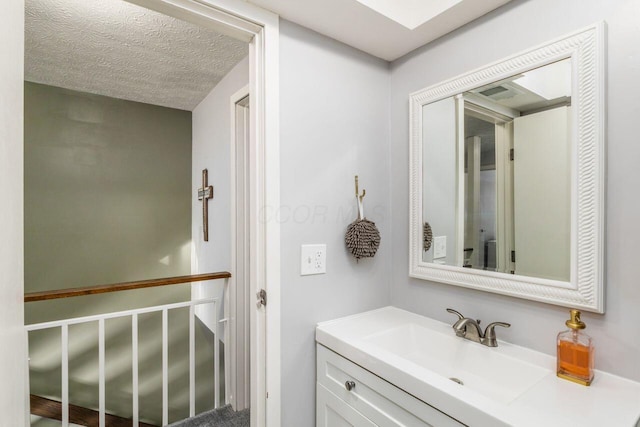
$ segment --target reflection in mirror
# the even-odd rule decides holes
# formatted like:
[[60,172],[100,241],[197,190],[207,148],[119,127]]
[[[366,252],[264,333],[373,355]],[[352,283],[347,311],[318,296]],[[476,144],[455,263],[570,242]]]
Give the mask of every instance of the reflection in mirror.
[[456,226],[456,194],[457,188],[456,137],[457,133],[456,118],[456,102],[454,98],[447,98],[424,106],[422,111],[423,129],[423,193],[423,202],[424,222],[428,222],[431,227],[434,238],[429,250],[424,252],[424,261],[452,265],[457,263],[455,246]]
[[570,281],[571,221],[571,128],[571,59],[567,58],[422,107],[423,181],[422,205],[423,221],[429,223],[433,232],[433,245],[423,253],[423,261],[448,265],[563,281]]

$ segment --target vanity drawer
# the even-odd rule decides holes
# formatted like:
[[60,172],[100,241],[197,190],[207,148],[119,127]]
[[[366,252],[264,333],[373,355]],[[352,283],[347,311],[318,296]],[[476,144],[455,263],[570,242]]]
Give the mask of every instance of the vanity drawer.
[[[464,425],[435,408],[416,398],[332,351],[321,345],[317,345],[317,376],[318,388],[322,386],[377,425],[383,427],[459,427]],[[348,391],[346,384],[351,381],[354,386]]]
[[317,414],[316,427],[377,427],[372,422],[320,384],[317,384]]

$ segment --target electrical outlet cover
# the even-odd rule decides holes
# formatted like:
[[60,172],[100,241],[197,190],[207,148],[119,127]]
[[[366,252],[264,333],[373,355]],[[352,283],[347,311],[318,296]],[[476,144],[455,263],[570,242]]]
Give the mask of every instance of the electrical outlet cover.
[[446,257],[446,245],[447,237],[445,236],[438,236],[433,238],[433,248],[434,252],[433,253],[433,258],[436,259],[442,258]]
[[301,245],[301,275],[307,275],[322,274],[326,273],[326,244],[318,244],[314,245]]

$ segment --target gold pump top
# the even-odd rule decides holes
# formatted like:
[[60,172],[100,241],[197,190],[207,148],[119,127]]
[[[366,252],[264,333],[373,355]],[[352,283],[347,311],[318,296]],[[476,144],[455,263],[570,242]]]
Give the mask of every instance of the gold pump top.
[[571,318],[564,323],[570,328],[573,329],[584,329],[586,328],[586,324],[580,320],[580,314],[581,314],[579,310],[572,309],[570,312]]

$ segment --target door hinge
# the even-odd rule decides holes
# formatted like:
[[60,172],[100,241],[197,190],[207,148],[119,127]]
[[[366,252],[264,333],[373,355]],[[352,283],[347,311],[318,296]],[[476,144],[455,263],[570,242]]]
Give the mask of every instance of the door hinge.
[[262,306],[266,306],[267,304],[267,294],[265,290],[263,289],[261,289],[257,294],[257,307],[259,308]]
[[514,149],[512,149],[514,148],[510,149],[509,156],[511,161],[515,160],[514,159]]
[[512,250],[511,253],[511,262],[515,263],[516,261],[516,255],[515,251]]

